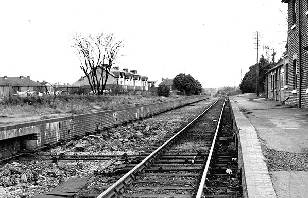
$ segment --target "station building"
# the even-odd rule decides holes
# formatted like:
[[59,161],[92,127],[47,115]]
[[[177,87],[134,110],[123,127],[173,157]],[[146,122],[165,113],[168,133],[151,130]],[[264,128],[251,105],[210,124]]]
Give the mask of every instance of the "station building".
[[289,81],[290,81],[288,77],[289,65],[288,60],[289,59],[285,58],[279,61],[276,65],[267,71],[266,76],[265,89],[267,98],[270,99],[277,101],[280,101],[285,103],[289,99],[292,94],[290,91],[289,86]]
[[285,104],[294,105],[299,107],[308,108],[308,0],[282,0],[282,2],[287,4],[288,8],[288,23],[287,52],[287,56],[268,71],[266,81],[266,94],[268,98],[275,100],[284,102]]
[[[288,30],[287,49],[288,59],[282,64],[278,64],[277,68],[275,68],[271,71],[274,79],[271,89],[277,90],[273,94],[274,98],[280,98],[285,101],[286,104],[291,104],[296,105],[300,108],[303,107],[308,108],[308,41],[308,0],[282,0],[283,3],[287,3],[288,9]],[[278,82],[281,75],[281,71],[283,71],[285,75],[285,78],[280,78],[285,82]],[[278,84],[282,84],[286,84],[283,87],[279,87]],[[275,72],[279,72],[276,75]],[[280,92],[278,89],[280,88]]]

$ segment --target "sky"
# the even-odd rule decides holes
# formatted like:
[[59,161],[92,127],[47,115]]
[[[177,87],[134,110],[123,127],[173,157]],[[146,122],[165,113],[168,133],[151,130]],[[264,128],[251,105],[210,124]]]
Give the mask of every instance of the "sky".
[[72,47],[74,34],[83,34],[114,33],[117,39],[123,40],[124,44],[116,63],[121,68],[136,69],[139,74],[148,76],[150,80],[161,81],[161,78],[173,78],[180,73],[190,74],[205,87],[237,86],[241,80],[241,69],[243,76],[250,66],[256,63],[256,50],[255,39],[256,31],[260,32],[260,54],[264,54],[263,46],[268,46],[277,52],[276,58],[280,57],[285,48],[287,37],[286,5],[279,0],[238,0],[234,1],[226,0],[215,1],[211,0],[82,0],[11,0],[0,2],[0,76],[29,76],[36,81],[47,81],[53,83],[72,83],[78,80],[83,74],[79,67],[80,62]]

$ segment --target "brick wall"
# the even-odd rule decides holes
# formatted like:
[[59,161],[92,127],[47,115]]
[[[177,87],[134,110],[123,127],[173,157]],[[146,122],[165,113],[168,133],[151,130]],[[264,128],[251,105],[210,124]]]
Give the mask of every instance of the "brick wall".
[[93,133],[98,130],[102,130],[108,128],[131,121],[151,116],[156,114],[199,101],[204,99],[204,97],[197,97],[184,100],[181,99],[163,103],[156,103],[143,106],[124,109],[99,112],[95,113],[72,116],[61,118],[51,119],[26,123],[3,127],[0,127],[0,159],[3,158],[8,157],[18,152],[21,148],[25,147],[29,149],[33,149],[54,144],[60,141],[68,140],[77,136],[83,136],[88,133]]
[[[302,12],[299,14],[299,5],[298,7],[299,0],[296,0],[296,24],[294,23],[293,14],[293,0],[290,0],[288,4],[288,48],[289,66],[289,70],[288,74],[290,90],[297,90],[297,94],[289,94],[290,99],[286,102],[292,104],[299,104],[299,91],[301,91],[302,97],[301,103],[303,107],[308,108],[308,94],[306,94],[306,90],[308,87],[308,53],[302,48],[308,45],[308,41],[307,37],[308,29],[307,25],[308,23],[308,18],[306,14],[305,14],[308,10],[307,1],[301,1],[301,8]],[[296,60],[296,65],[299,66],[299,16],[301,16],[302,32],[301,30],[302,40],[302,46],[301,44],[302,52],[302,88],[303,89],[299,90],[299,69],[294,69],[294,60]],[[296,83],[295,84],[295,79],[296,79],[294,74],[298,75]],[[296,88],[295,85],[296,84]]]

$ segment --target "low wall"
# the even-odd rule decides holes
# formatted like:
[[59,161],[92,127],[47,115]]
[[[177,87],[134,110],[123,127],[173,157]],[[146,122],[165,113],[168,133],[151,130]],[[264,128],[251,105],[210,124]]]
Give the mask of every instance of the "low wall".
[[234,114],[234,105],[233,107],[230,101],[228,101],[230,105],[231,114],[232,126],[232,130],[236,133],[237,137],[237,141],[238,155],[238,168],[240,172],[242,180],[241,182],[243,190],[243,196],[244,198],[248,198],[248,194],[247,187],[246,178],[245,174],[244,163],[242,149],[241,140],[239,135],[239,131],[240,129],[238,128]]
[[97,131],[109,128],[135,120],[141,119],[176,108],[206,99],[203,97],[197,97],[184,100],[180,99],[168,102],[158,103],[124,109],[106,111],[94,113],[75,115],[61,118],[57,118],[42,120],[2,127],[0,127],[0,140],[1,144],[0,149],[0,160],[16,154],[22,149],[35,149],[49,145],[55,144],[61,141],[65,141],[76,137],[76,136],[80,137],[89,134],[94,133]]
[[243,115],[238,106],[233,100],[231,103],[232,109],[231,113],[233,125],[233,130],[235,130],[237,134],[238,140],[238,161],[239,169],[242,175],[242,179],[243,195],[244,198],[260,197],[269,198],[275,198],[276,196],[275,192],[272,185],[264,158],[261,149],[261,145],[258,139],[257,134],[255,128],[251,124],[249,120]]

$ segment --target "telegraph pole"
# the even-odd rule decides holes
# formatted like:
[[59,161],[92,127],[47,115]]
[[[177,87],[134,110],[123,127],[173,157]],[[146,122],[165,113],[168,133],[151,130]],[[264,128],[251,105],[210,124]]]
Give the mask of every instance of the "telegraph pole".
[[256,45],[257,55],[256,70],[256,95],[259,96],[259,59],[258,57],[259,53],[258,55],[259,51],[259,34],[257,30],[256,35]]
[[299,45],[299,99],[298,106],[300,109],[302,105],[301,104],[302,96],[301,92],[302,88],[302,31],[301,16],[302,12],[301,5],[301,1],[302,0],[298,1],[298,10],[299,15],[298,22],[298,29]]
[[271,50],[273,51],[271,55],[272,55],[272,62],[274,65],[275,61],[275,57],[276,53],[274,49]]

